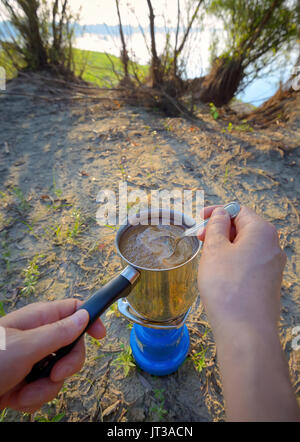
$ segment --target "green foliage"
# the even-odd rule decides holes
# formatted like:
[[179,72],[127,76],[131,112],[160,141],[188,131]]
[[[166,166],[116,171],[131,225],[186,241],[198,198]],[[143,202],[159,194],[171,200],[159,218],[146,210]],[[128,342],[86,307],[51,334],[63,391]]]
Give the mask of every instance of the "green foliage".
[[[226,49],[220,57],[227,59],[229,63],[231,59],[242,59],[243,71],[251,64],[256,75],[267,64],[272,62],[275,54],[284,47],[288,47],[297,38],[297,27],[296,0],[277,0],[279,1],[269,0],[260,1],[254,0],[212,0],[207,11],[220,19],[224,21]],[[215,53],[216,51],[215,45],[213,45]]]
[[115,315],[116,317],[120,317],[121,315],[120,311],[119,313],[117,302],[113,303],[109,308],[109,310],[107,310],[106,315],[108,317],[112,315]]
[[6,315],[3,305],[2,301],[1,303],[0,301],[0,316],[2,317]]
[[120,347],[124,349],[123,350],[119,355],[112,363],[112,365],[116,365],[115,366],[120,369],[123,369],[123,373],[125,377],[128,376],[129,372],[131,368],[136,366],[136,365],[133,358],[132,353],[131,347],[129,346],[125,348],[123,344]]
[[20,211],[26,211],[29,209],[29,205],[24,195],[22,190],[18,187],[17,186],[13,188],[13,191],[15,195],[17,200],[17,204]]
[[44,256],[42,255],[36,255],[29,263],[26,269],[25,268],[23,272],[24,278],[24,286],[21,291],[23,294],[28,295],[33,294],[35,291],[35,287],[39,278],[40,274],[39,268],[38,265],[38,260]]
[[214,119],[214,120],[218,119],[219,115],[219,113],[215,105],[211,102],[210,104],[209,102],[210,109],[210,113]]
[[0,412],[0,422],[4,422],[7,415],[8,410],[6,408],[1,411]]
[[230,121],[228,124],[227,128],[222,130],[222,132],[226,133],[227,132],[231,133],[233,131],[249,132],[253,132],[253,128],[247,123],[243,120],[241,124],[235,125],[233,125]]
[[73,222],[71,226],[68,230],[68,236],[71,238],[76,238],[81,232],[81,227],[83,224],[83,219],[81,213],[79,209],[74,209],[72,213]]
[[164,417],[168,412],[167,411],[164,407],[165,404],[164,389],[154,389],[154,396],[157,402],[150,410],[155,416],[158,421],[162,421]]
[[207,348],[204,348],[201,346],[202,347],[200,352],[196,353],[191,355],[191,359],[193,362],[196,370],[197,370],[200,374],[205,367],[206,367],[206,363],[205,359]]
[[43,415],[36,416],[34,420],[37,422],[58,422],[62,420],[62,419],[65,415],[65,413],[60,413],[54,416],[55,417],[50,417]]
[[10,59],[15,69],[19,70],[25,68],[32,70],[39,70],[49,66],[57,68],[62,67],[64,73],[70,73],[72,69],[72,44],[74,36],[74,22],[79,19],[79,15],[74,15],[70,9],[69,0],[51,0],[2,0],[5,13],[9,20],[9,26],[5,21],[4,29],[1,33],[2,49]]

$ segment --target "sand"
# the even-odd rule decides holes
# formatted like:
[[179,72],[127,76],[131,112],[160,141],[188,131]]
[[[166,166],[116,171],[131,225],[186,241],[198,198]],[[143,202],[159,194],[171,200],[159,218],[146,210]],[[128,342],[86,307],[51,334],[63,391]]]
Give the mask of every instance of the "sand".
[[[291,121],[258,130],[247,127],[228,126],[229,120],[212,118],[206,105],[199,110],[199,121],[188,121],[182,118],[167,118],[159,113],[127,105],[118,99],[117,92],[103,93],[103,100],[92,100],[77,94],[72,101],[70,92],[65,100],[52,86],[33,81],[17,79],[8,84],[8,93],[24,95],[0,95],[0,238],[1,246],[0,273],[0,299],[6,313],[32,302],[77,297],[85,300],[99,287],[117,274],[121,267],[114,246],[115,229],[98,225],[95,218],[98,207],[96,196],[101,189],[108,188],[118,192],[119,181],[126,181],[129,189],[205,189],[205,204],[225,203],[234,199],[251,207],[278,229],[280,240],[288,258],[282,288],[282,308],[279,332],[294,387],[298,394],[300,388],[299,365],[299,351],[294,349],[293,340],[296,326],[300,326],[299,277],[299,167],[300,123],[298,106]],[[132,366],[127,377],[115,361],[129,345],[130,326],[127,320],[119,315],[114,307],[101,316],[107,328],[107,335],[99,345],[87,336],[87,361],[80,373],[67,380],[59,397],[31,416],[8,410],[5,420],[17,421],[60,418],[64,421],[164,421],[168,422],[219,421],[225,419],[223,396],[214,340],[202,304],[198,298],[187,321],[191,340],[190,355],[175,374],[161,378],[152,376]],[[31,286],[26,279],[25,269],[36,262],[38,272]],[[196,370],[195,360],[200,361]]]

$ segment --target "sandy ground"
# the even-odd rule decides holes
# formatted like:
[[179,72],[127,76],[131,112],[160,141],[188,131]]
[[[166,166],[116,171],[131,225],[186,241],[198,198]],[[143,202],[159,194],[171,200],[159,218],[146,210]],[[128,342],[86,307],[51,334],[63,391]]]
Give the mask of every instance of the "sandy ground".
[[[28,95],[0,95],[0,242],[1,246],[0,269],[0,299],[6,313],[29,303],[75,296],[85,299],[121,269],[114,247],[114,229],[98,226],[95,219],[97,209],[96,196],[102,187],[118,191],[118,181],[126,180],[130,189],[205,189],[205,204],[221,203],[235,199],[251,207],[277,227],[282,245],[288,257],[283,283],[280,334],[295,390],[300,393],[299,352],[292,349],[293,328],[300,325],[299,296],[299,222],[299,178],[300,112],[296,108],[292,121],[259,131],[243,126],[228,126],[228,121],[212,119],[207,107],[202,107],[197,123],[179,118],[167,118],[158,113],[122,104],[114,93],[107,94],[107,99],[100,101],[80,98],[73,100],[56,100],[50,89],[35,83],[15,81],[8,86],[8,93]],[[87,336],[87,360],[80,373],[67,380],[58,398],[46,405],[33,416],[7,411],[5,421],[61,419],[65,421],[219,421],[225,418],[221,384],[214,341],[201,303],[198,298],[188,319],[191,342],[190,355],[175,374],[161,378],[150,375],[132,366],[127,377],[116,361],[129,346],[130,324],[112,307],[102,318],[107,328],[107,337],[99,344]],[[29,271],[23,271],[29,266],[33,273],[31,281]],[[49,99],[39,99],[36,95],[41,95]]]

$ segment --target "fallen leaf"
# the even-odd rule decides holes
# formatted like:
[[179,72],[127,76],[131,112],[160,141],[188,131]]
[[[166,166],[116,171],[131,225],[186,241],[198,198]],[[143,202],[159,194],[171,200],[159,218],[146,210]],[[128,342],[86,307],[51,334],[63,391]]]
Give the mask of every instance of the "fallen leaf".
[[121,402],[121,400],[117,400],[115,403],[105,409],[102,414],[103,417],[107,416],[116,410]]
[[88,177],[89,176],[87,172],[83,171],[79,171],[80,175],[83,176],[87,176]]

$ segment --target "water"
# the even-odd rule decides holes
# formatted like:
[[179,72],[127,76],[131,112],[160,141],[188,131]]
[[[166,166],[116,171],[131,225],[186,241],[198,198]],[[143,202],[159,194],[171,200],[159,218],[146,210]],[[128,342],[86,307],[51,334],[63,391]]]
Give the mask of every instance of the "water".
[[[272,66],[265,69],[259,74],[261,78],[256,79],[241,92],[237,94],[237,98],[245,102],[258,106],[273,95],[277,90],[281,81],[285,82],[289,77],[297,56],[296,49],[290,55],[290,59],[288,63],[283,58],[275,60]],[[199,33],[195,32],[191,37],[191,48],[199,47],[202,49],[195,51],[190,50],[189,57],[187,53],[187,62],[184,67],[187,78],[193,78],[203,76],[208,72],[210,64],[209,57],[209,48],[211,41],[212,32],[201,33],[201,37],[199,41]],[[76,38],[75,47],[82,49],[101,52],[106,52],[119,57],[120,51],[120,43],[118,34],[115,30],[114,33],[109,34],[108,32],[102,34],[98,33],[88,32],[84,33]],[[130,54],[133,54],[136,61],[141,64],[147,64],[149,61],[149,55],[144,38],[139,32],[133,32],[128,41],[128,49]],[[165,42],[165,32],[157,32],[156,36],[158,53],[162,52]],[[146,31],[145,36],[149,43],[149,35]]]

